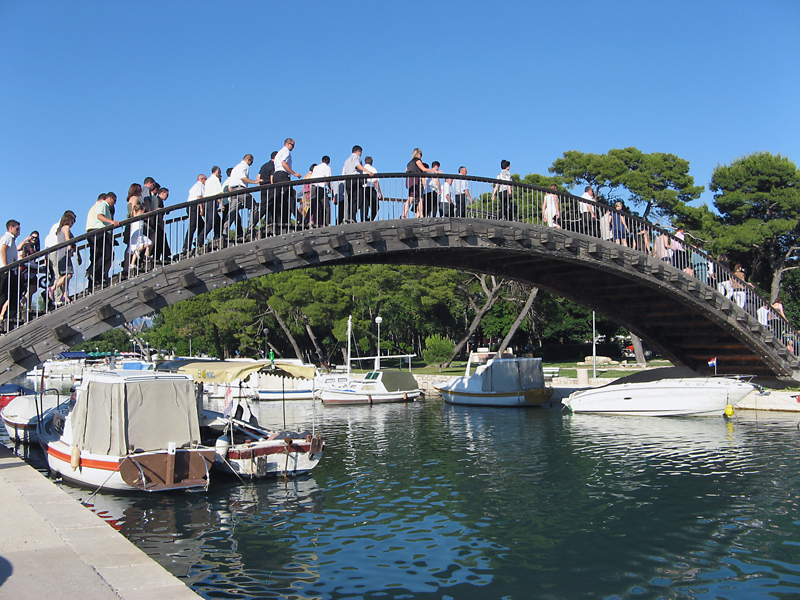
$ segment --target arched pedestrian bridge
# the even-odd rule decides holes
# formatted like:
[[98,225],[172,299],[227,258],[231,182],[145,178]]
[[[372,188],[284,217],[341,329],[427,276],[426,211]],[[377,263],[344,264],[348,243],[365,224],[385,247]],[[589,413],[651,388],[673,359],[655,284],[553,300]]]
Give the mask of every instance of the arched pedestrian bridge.
[[[706,372],[708,360],[717,357],[718,371],[800,381],[800,361],[789,348],[798,341],[797,334],[750,286],[701,251],[644,220],[574,196],[522,184],[509,184],[509,190],[494,187],[510,183],[478,177],[440,175],[441,184],[453,179],[452,203],[440,204],[405,174],[388,174],[369,181],[356,176],[303,180],[311,187],[305,195],[302,184],[274,184],[165,208],[124,222],[114,232],[118,245],[102,244],[104,232],[85,234],[72,240],[82,260],[69,283],[71,302],[57,306],[46,299],[45,287],[31,288],[32,299],[4,321],[7,333],[0,335],[0,384],[76,344],[173,303],[243,280],[276,272],[321,265],[380,263],[425,265],[480,271],[531,283],[575,301],[620,323],[675,363]],[[61,244],[4,268],[5,291],[13,300],[26,294],[25,280],[48,282],[47,261],[55,265],[66,254],[67,244]],[[125,265],[126,239],[135,237],[141,223],[153,243],[149,256]],[[657,245],[672,244],[674,256],[659,256]],[[190,225],[209,220],[209,227],[190,232]],[[408,203],[409,185],[422,203]],[[548,218],[556,202],[559,219]]]

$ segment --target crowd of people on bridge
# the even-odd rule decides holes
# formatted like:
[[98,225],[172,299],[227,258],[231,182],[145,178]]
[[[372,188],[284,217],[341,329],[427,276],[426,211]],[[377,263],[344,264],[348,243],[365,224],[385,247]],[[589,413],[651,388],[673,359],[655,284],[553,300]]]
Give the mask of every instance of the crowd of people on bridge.
[[[186,228],[180,253],[184,256],[215,245],[224,246],[232,239],[244,240],[296,224],[312,227],[378,219],[383,193],[372,156],[363,156],[362,146],[353,145],[350,156],[343,163],[341,181],[303,181],[332,177],[331,158],[325,155],[304,174],[294,170],[292,156],[296,140],[286,137],[282,148],[273,152],[254,177],[250,175],[254,157],[248,152],[236,166],[227,169],[224,181],[221,168],[213,165],[209,175],[199,174],[189,189]],[[596,202],[593,187],[587,186],[576,206],[566,207],[556,185],[551,185],[541,203],[541,220],[549,227],[570,229],[642,251],[683,270],[722,293],[766,324],[769,319],[754,288],[746,282],[740,264],[725,279],[715,266],[727,264],[727,258],[719,255],[715,264],[703,251],[684,244],[686,230],[679,226],[672,236],[626,217],[623,202],[616,202],[613,211]],[[33,296],[41,287],[43,300],[49,308],[71,301],[70,282],[81,259],[74,245],[66,245],[44,261],[26,263],[22,269],[4,272],[0,287],[0,322],[11,322],[5,316],[33,306]],[[465,217],[472,198],[466,179],[439,178],[440,161],[424,162],[421,148],[415,148],[405,169],[407,193],[400,217]],[[85,232],[97,234],[87,239],[90,260],[85,270],[88,289],[109,285],[114,256],[114,229],[121,224],[116,215],[117,195],[113,192],[101,193],[88,211]],[[126,224],[121,240],[126,244],[119,275],[123,278],[177,258],[169,244],[163,212]],[[140,217],[165,207],[171,191],[148,176],[141,183],[130,184],[126,200],[126,219]],[[12,218],[6,224],[6,232],[0,239],[0,267],[39,252],[42,247],[36,230],[17,243],[21,224]],[[492,217],[512,221],[520,217],[508,160],[503,159],[491,193],[491,203],[498,208]],[[44,249],[71,240],[76,214],[68,209],[51,228],[44,242]],[[271,184],[255,198],[247,187]],[[783,317],[782,305],[778,299],[772,308]],[[457,173],[466,177],[468,168],[460,166]],[[241,193],[220,197],[229,191]]]

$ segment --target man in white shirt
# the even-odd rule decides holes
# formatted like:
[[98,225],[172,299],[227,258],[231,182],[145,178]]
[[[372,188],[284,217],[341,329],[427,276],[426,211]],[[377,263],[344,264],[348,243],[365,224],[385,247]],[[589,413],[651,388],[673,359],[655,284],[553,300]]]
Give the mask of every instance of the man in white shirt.
[[[594,205],[584,202],[579,202],[579,211],[583,224],[583,228],[582,232],[588,235],[597,236],[596,217]],[[581,198],[592,201],[594,200],[594,193],[591,186],[586,186],[584,193]]]
[[[328,193],[332,191],[330,182],[317,182],[312,185],[312,195],[310,213],[310,221],[313,226],[325,226],[330,224],[330,207],[328,197]],[[331,177],[332,173],[330,166],[330,157],[326,155],[322,157],[320,163],[315,166],[311,173],[311,178]]]
[[[453,194],[453,199],[454,206],[450,214],[451,216],[464,217],[466,216],[467,201],[472,202],[471,194],[468,188],[468,184],[467,180],[457,179],[452,182]],[[467,175],[467,168],[464,166],[460,166],[458,173],[461,175]]]
[[[291,138],[286,138],[284,145],[278,152],[274,160],[275,166],[275,170],[273,174],[273,183],[291,182],[291,175],[302,179],[302,174],[295,172],[292,168],[292,157],[291,153],[295,146],[295,141]],[[296,205],[296,192],[294,188],[288,185],[286,187],[282,187],[275,190],[275,223],[285,225],[289,224]]]
[[[344,221],[353,222],[356,218],[356,213],[362,208],[362,219],[363,217],[363,200],[362,198],[363,180],[353,178],[345,181],[345,188],[347,197],[337,214],[337,224],[341,224]],[[363,150],[360,146],[356,145],[352,147],[352,153],[343,165],[342,175],[350,175],[369,174],[369,171],[365,168],[361,162],[361,158]]]
[[[441,189],[441,183],[437,177],[430,177],[425,179],[425,185],[423,195],[423,216],[428,217],[436,217],[438,213],[439,196]],[[438,160],[431,163],[431,172],[435,173],[440,171],[440,164]]]
[[441,190],[439,206],[439,211],[442,217],[447,217],[454,216],[455,212],[453,198],[453,178],[447,178]]
[[[203,216],[204,210],[202,203],[198,203],[191,206],[187,207],[188,217],[188,228],[183,249],[183,253],[189,253],[194,242],[195,232],[199,237],[204,228]],[[207,179],[204,174],[199,174],[196,181],[190,189],[188,197],[188,201],[198,200],[204,198],[204,185]],[[198,238],[197,245],[201,247],[202,243]]]
[[[378,218],[379,208],[379,202],[382,198],[382,194],[378,178],[373,177],[368,179],[364,186],[364,192],[365,196],[364,203],[364,211],[363,216],[365,221],[371,221]],[[376,174],[377,170],[373,165],[373,160],[371,156],[367,156],[364,160],[364,168],[371,174]]]
[[[5,331],[11,327],[6,328],[5,318],[7,313],[10,320],[16,314],[19,298],[19,281],[17,269],[12,269],[0,275],[0,301],[3,305],[0,309],[0,330]],[[12,218],[6,224],[6,231],[0,238],[0,267],[9,265],[17,260],[17,249],[15,241],[20,232],[20,223]]]
[[[249,209],[250,213],[248,229],[253,232],[258,220],[258,207],[251,194],[248,193],[230,197],[228,223],[228,228],[231,219],[235,219],[239,231],[239,235],[243,235],[241,228],[241,218],[240,211],[244,209]],[[231,182],[229,187],[229,191],[240,189],[244,189],[250,184],[261,185],[260,175],[256,180],[249,178],[249,169],[252,165],[254,161],[254,156],[248,153],[244,156],[242,161],[234,167],[229,178]]]
[[[222,207],[222,198],[208,200],[203,203],[203,212],[205,221],[205,225],[203,233],[203,241],[207,238],[208,234],[213,230],[214,234],[212,239],[216,240],[220,238],[221,230],[221,222],[219,212]],[[205,183],[203,198],[209,198],[222,194],[221,169],[217,166],[213,166],[211,175]]]

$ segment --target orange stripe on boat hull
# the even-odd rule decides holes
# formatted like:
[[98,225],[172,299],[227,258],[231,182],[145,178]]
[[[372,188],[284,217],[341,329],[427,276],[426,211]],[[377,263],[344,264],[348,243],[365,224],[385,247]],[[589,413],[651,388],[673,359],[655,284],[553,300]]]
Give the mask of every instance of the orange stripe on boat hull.
[[[119,461],[114,462],[91,459],[81,458],[80,463],[81,467],[112,471],[119,471],[120,464]],[[71,456],[63,452],[56,450],[49,446],[48,447],[47,454],[70,465],[71,460]]]

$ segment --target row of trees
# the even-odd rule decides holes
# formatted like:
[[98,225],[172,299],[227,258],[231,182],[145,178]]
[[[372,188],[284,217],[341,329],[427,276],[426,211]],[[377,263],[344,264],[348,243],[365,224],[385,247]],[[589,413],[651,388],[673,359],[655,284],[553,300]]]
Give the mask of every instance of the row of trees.
[[[172,305],[157,313],[153,326],[137,336],[154,348],[185,354],[205,353],[222,358],[238,356],[265,356],[271,348],[279,357],[299,357],[318,363],[341,363],[344,357],[347,319],[353,317],[353,356],[375,355],[377,344],[376,316],[381,315],[381,353],[415,353],[421,357],[437,336],[450,341],[451,352],[445,363],[468,348],[486,344],[511,346],[520,350],[545,344],[581,341],[591,338],[591,313],[576,304],[507,279],[447,269],[409,266],[370,265],[325,267],[279,273],[247,281]],[[600,319],[598,330],[605,335],[617,335],[618,327],[612,322]]]
[[[374,318],[382,316],[381,343],[384,353],[430,353],[448,341],[453,349],[451,358],[465,351],[467,346],[487,343],[524,349],[536,345],[586,341],[591,335],[591,313],[573,303],[512,281],[481,274],[433,268],[373,265],[354,267],[327,267],[276,274],[249,281],[168,307],[156,315],[154,327],[140,335],[150,346],[185,354],[201,352],[220,357],[264,355],[270,347],[280,356],[297,356],[320,363],[342,361],[347,318],[353,315],[356,354],[374,354],[377,339]],[[516,180],[545,187],[554,183],[563,190],[581,191],[586,184],[595,187],[597,201],[611,205],[621,199],[628,210],[666,227],[685,225],[690,241],[703,243],[708,252],[746,266],[752,283],[774,299],[782,292],[787,314],[797,327],[800,322],[800,290],[798,238],[800,231],[800,172],[789,159],[767,153],[754,154],[715,169],[709,187],[714,193],[714,206],[692,206],[705,189],[694,184],[687,161],[671,154],[642,152],[632,147],[598,154],[569,151],[553,163],[549,175],[531,174]],[[600,318],[598,331],[609,336],[619,333],[615,324]]]

